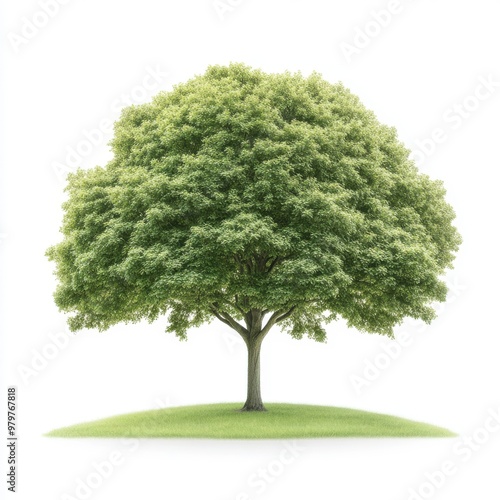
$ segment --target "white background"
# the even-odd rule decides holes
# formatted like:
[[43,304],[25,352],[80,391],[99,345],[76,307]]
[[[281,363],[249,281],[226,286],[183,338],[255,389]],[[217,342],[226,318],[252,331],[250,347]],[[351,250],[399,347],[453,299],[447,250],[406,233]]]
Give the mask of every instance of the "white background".
[[[170,1],[69,0],[45,21],[40,1],[2,2],[2,180],[1,254],[3,395],[8,384],[19,386],[19,470],[17,499],[83,498],[76,490],[78,480],[86,480],[94,469],[92,462],[106,460],[116,450],[123,459],[101,485],[91,490],[88,498],[208,499],[283,498],[406,500],[413,488],[424,497],[442,499],[499,498],[500,432],[481,432],[490,411],[499,411],[498,270],[497,259],[500,87],[498,5],[496,1],[402,0],[398,5],[387,1],[221,0],[218,11],[212,0]],[[79,164],[87,168],[108,162],[110,133],[92,135],[97,144],[85,149],[85,134],[100,127],[103,119],[115,121],[126,102],[144,102],[157,92],[205,71],[209,64],[227,64],[233,60],[269,71],[318,71],[331,82],[342,81],[385,123],[397,127],[401,140],[418,153],[424,140],[428,154],[417,154],[422,171],[444,181],[457,215],[456,223],[464,239],[453,271],[447,276],[451,289],[448,303],[439,308],[439,318],[428,327],[409,322],[398,328],[397,338],[410,337],[398,356],[357,390],[352,377],[364,377],[367,364],[383,362],[387,339],[346,329],[342,323],[330,325],[327,345],[306,340],[296,341],[277,331],[267,337],[261,357],[264,400],[345,406],[393,414],[450,428],[463,436],[455,439],[304,440],[292,464],[279,464],[283,441],[146,440],[142,441],[49,439],[41,436],[53,428],[122,413],[164,406],[244,400],[246,359],[244,347],[225,325],[214,323],[191,332],[186,343],[164,333],[165,323],[116,326],[107,332],[84,331],[64,341],[58,350],[51,339],[65,331],[64,319],[53,303],[54,269],[44,256],[45,249],[59,240],[64,184],[59,178],[70,148],[86,151]],[[456,470],[438,488],[421,486],[446,461],[452,461]],[[252,479],[261,468],[270,470],[270,479],[257,487]],[[428,141],[437,127],[440,143],[432,147]],[[391,7],[394,13],[384,19],[376,14]],[[476,438],[469,446],[460,441],[472,434]],[[494,81],[488,93],[480,81]],[[157,80],[145,77],[156,67]],[[466,105],[464,116],[454,107]]]

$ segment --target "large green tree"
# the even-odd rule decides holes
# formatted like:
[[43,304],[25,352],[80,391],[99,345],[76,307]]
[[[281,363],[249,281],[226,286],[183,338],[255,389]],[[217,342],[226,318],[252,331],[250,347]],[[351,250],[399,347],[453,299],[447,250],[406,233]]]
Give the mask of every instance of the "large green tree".
[[244,410],[264,410],[260,389],[260,350],[263,339],[276,324],[295,338],[308,337],[320,342],[326,339],[324,324],[341,317],[357,330],[393,336],[393,327],[409,316],[429,322],[435,314],[431,303],[445,300],[447,289],[440,276],[451,264],[461,239],[452,223],[455,214],[446,200],[442,183],[419,173],[393,129],[381,124],[343,84],[331,84],[315,73],[306,78],[298,74],[267,74],[240,64],[210,67],[205,73],[156,96],[151,103],[126,108],[116,125],[112,148],[115,156],[107,165],[69,175],[62,230],[64,239],[46,252],[55,263],[58,285],[54,299],[60,310],[70,313],[69,324],[73,331],[88,327],[104,330],[119,322],[152,321],[168,313],[168,330],[184,340],[189,328],[217,319],[240,334],[248,349],[248,388]]

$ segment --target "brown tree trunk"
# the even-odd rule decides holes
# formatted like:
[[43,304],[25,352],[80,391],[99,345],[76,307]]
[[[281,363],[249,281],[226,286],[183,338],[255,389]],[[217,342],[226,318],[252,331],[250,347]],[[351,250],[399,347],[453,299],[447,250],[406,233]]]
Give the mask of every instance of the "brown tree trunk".
[[248,367],[247,390],[247,399],[241,411],[266,411],[266,410],[262,402],[260,387],[260,359],[261,339],[250,339],[247,345],[248,351]]
[[[214,301],[212,312],[218,319],[232,328],[241,335],[244,340],[248,350],[247,400],[240,411],[267,411],[262,402],[260,387],[260,352],[262,341],[267,334],[274,325],[290,317],[297,306],[277,310],[273,312],[265,325],[262,325],[264,316],[271,311],[255,308],[251,308],[248,312],[244,313],[246,328],[236,321],[227,313],[223,311],[219,311],[219,304]],[[236,296],[236,304],[241,312],[241,308],[238,303],[238,297]]]

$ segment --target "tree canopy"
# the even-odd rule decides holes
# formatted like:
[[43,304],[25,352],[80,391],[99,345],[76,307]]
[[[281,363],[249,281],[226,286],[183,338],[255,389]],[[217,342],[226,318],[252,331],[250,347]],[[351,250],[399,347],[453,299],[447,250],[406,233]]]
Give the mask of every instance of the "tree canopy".
[[209,67],[207,72],[156,96],[150,103],[127,107],[116,124],[112,142],[113,158],[106,166],[69,174],[62,230],[63,240],[48,250],[48,257],[55,262],[58,286],[54,298],[60,310],[70,313],[70,329],[93,328],[104,330],[119,322],[152,321],[168,313],[167,330],[184,339],[189,328],[217,318],[245,336],[257,310],[262,331],[278,324],[296,339],[306,335],[318,341],[325,340],[325,323],[341,317],[355,329],[392,336],[393,328],[407,316],[428,322],[434,317],[433,302],[445,300],[447,289],[440,277],[451,265],[461,239],[452,223],[455,213],[446,200],[442,183],[419,173],[393,128],[383,125],[342,83],[330,84],[318,74],[270,74],[239,64]]

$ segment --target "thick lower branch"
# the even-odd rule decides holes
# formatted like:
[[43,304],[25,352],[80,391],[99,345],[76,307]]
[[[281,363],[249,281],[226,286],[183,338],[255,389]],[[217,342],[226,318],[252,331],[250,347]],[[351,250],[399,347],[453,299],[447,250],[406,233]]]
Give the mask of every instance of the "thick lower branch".
[[296,307],[294,306],[287,310],[283,309],[274,312],[269,319],[266,324],[261,330],[258,335],[261,340],[270,330],[274,325],[286,319],[291,316]]
[[231,315],[226,312],[217,309],[217,304],[213,304],[212,308],[210,309],[214,316],[222,322],[227,325],[234,329],[235,331],[241,335],[245,342],[248,342],[249,336],[249,331],[242,325],[235,320]]

